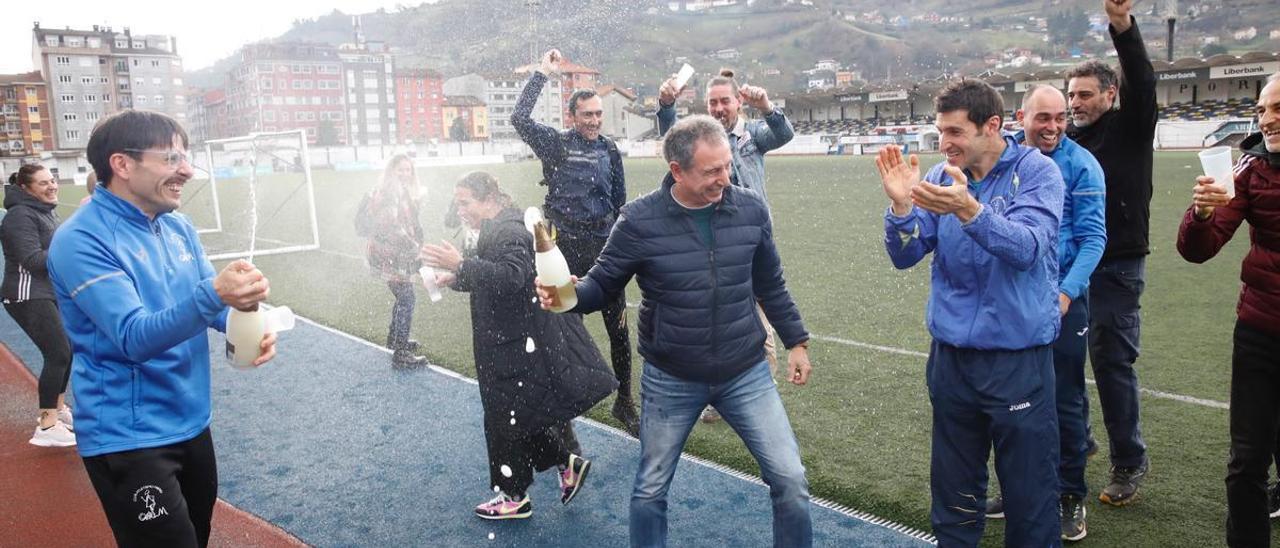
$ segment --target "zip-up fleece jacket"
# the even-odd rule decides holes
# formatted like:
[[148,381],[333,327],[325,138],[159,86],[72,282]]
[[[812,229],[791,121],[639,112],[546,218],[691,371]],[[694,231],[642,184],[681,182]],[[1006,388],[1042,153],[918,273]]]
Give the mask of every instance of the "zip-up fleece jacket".
[[[1059,290],[1074,301],[1088,288],[1091,276],[1102,256],[1107,239],[1105,223],[1105,183],[1102,169],[1092,154],[1063,134],[1057,147],[1048,155],[1059,168],[1064,180],[1065,190],[1058,244]],[[1025,131],[1018,131],[1013,138],[1020,143],[1025,141]]]
[[0,225],[0,242],[3,246],[5,264],[3,282],[0,286],[0,298],[5,304],[32,300],[54,300],[54,295],[46,267],[46,259],[51,240],[60,222],[56,210],[56,204],[46,204],[15,185],[6,185],[4,204],[7,211]]
[[1209,220],[1199,221],[1194,216],[1193,207],[1189,207],[1179,228],[1177,247],[1184,259],[1194,263],[1202,263],[1213,257],[1231,238],[1242,221],[1248,221],[1250,228],[1250,247],[1243,260],[1240,277],[1242,284],[1237,310],[1240,321],[1262,331],[1280,335],[1280,153],[1267,152],[1261,133],[1254,133],[1241,143],[1242,155],[1234,170],[1235,197],[1225,206],[1216,208]]
[[1149,223],[1152,192],[1153,143],[1158,114],[1156,98],[1156,77],[1136,22],[1131,20],[1132,25],[1126,32],[1117,34],[1112,26],[1110,32],[1119,60],[1121,76],[1118,88],[1119,110],[1108,111],[1092,124],[1082,128],[1069,124],[1067,135],[1093,154],[1103,169],[1106,179],[1106,231],[1108,239],[1102,260],[1140,257],[1149,254]]
[[607,238],[619,209],[626,201],[625,176],[621,155],[613,141],[602,135],[590,141],[575,129],[560,130],[535,122],[530,115],[548,78],[543,73],[534,71],[523,90],[509,120],[521,138],[542,162],[544,181],[548,188],[545,200],[546,216],[554,221],[559,232],[578,237]]
[[[728,135],[732,153],[732,181],[734,185],[752,190],[764,197],[767,206],[766,182],[764,160],[764,154],[785,145],[794,138],[794,130],[790,122],[781,108],[775,108],[773,112],[766,116],[761,120],[749,120],[742,123],[743,130],[741,135]],[[660,136],[664,135],[676,122],[676,113],[674,105],[660,105],[657,115]]]
[[99,187],[89,203],[63,224],[53,238],[47,263],[64,324],[73,348],[72,388],[77,406],[76,421],[77,449],[83,457],[174,444],[194,438],[210,425],[210,356],[207,328],[225,331],[226,307],[213,289],[214,271],[188,218],[178,213],[159,214],[152,220],[130,203],[113,195],[108,187]]
[[[1007,148],[984,180],[970,181],[968,189],[982,205],[979,214],[964,225],[955,215],[939,215],[915,206],[905,217],[895,216],[890,207],[885,214],[885,246],[896,269],[910,268],[932,251],[931,285],[926,320],[931,335],[939,342],[959,348],[982,350],[1021,350],[1052,343],[1057,337],[1061,323],[1058,302],[1058,234],[1065,187],[1057,165],[1036,149],[1019,145],[1010,137],[1005,137]],[[949,187],[953,183],[941,162],[926,174],[925,181]]]
[[711,242],[703,241],[689,213],[670,194],[675,180],[669,173],[659,188],[625,205],[596,263],[576,287],[579,302],[573,312],[586,313],[597,311],[622,292],[633,275],[642,294],[638,314],[639,352],[646,360],[673,376],[696,382],[717,383],[727,381],[764,360],[763,345],[766,334],[755,309],[757,300],[787,349],[810,338],[784,282],[781,262],[773,240],[771,220],[762,198],[756,193],[729,185],[711,217]]

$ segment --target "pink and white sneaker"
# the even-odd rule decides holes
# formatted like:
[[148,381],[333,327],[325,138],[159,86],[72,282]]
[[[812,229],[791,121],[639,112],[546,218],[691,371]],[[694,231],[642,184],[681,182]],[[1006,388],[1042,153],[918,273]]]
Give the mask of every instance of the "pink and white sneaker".
[[526,495],[515,500],[502,492],[496,497],[475,507],[475,513],[479,518],[490,520],[521,519],[530,517],[532,513],[532,506],[530,498]]
[[570,453],[568,465],[560,471],[559,480],[562,504],[566,505],[576,496],[584,482],[591,465],[591,461]]

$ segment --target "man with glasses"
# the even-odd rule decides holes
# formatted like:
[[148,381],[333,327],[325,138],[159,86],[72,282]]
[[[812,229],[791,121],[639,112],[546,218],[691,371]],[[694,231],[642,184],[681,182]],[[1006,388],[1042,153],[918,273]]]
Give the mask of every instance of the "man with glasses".
[[[189,220],[176,213],[185,185],[193,173],[187,152],[188,136],[174,119],[155,112],[125,111],[103,120],[91,134],[86,153],[102,184],[90,201],[57,230],[49,249],[48,269],[75,357],[72,371],[77,447],[119,546],[206,546],[217,489],[216,461],[210,432],[211,402],[208,327],[224,332],[228,306],[247,311],[268,297],[269,281],[252,265],[242,259],[215,273]],[[261,355],[253,364],[260,365],[275,356],[275,335],[267,334],[260,343]]]
[[[509,119],[522,139],[542,162],[543,182],[548,188],[544,208],[545,216],[553,221],[558,232],[557,244],[564,254],[572,275],[585,276],[601,252],[626,197],[622,159],[615,142],[600,134],[603,115],[602,101],[593,89],[577,90],[570,97],[568,107],[573,128],[563,131],[535,122],[530,115],[548,78],[559,73],[562,56],[558,50],[552,49],[544,54],[539,67],[530,77]],[[611,413],[632,436],[638,435],[639,420],[631,394],[631,349],[624,294],[618,293],[601,311],[610,342],[612,367],[620,386]]]

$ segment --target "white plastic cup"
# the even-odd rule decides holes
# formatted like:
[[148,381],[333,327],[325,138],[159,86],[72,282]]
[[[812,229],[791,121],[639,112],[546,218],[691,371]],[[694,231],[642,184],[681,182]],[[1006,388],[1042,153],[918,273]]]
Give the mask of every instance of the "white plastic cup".
[[1231,148],[1226,146],[1219,146],[1200,151],[1198,155],[1205,175],[1214,179],[1214,183],[1224,188],[1229,198],[1235,198],[1234,174]]
[[443,298],[440,290],[435,281],[435,273],[434,269],[428,266],[422,266],[419,271],[420,276],[427,291],[431,302],[438,302]]

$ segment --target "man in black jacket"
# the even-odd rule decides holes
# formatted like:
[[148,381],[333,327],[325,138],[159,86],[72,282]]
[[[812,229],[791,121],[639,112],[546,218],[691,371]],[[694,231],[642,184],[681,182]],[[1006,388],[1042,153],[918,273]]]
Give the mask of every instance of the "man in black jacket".
[[[548,188],[543,213],[554,223],[558,233],[557,244],[564,254],[572,275],[584,276],[600,253],[626,196],[623,165],[616,144],[599,132],[602,121],[602,101],[593,90],[577,90],[570,98],[568,107],[574,128],[562,131],[536,122],[530,117],[540,93],[548,79],[559,72],[562,59],[559,51],[554,49],[545,53],[538,69],[534,71],[521,94],[510,120],[520,137],[542,162],[544,181]],[[611,412],[631,435],[638,435],[639,421],[631,395],[631,346],[626,314],[625,295],[620,293],[601,312],[610,341],[612,366],[620,387]]]
[[[802,547],[813,545],[808,486],[796,439],[764,356],[765,330],[756,313],[757,300],[789,352],[789,379],[796,385],[806,384],[810,370],[807,348],[808,336],[784,280],[767,207],[759,194],[730,185],[732,156],[724,128],[712,117],[698,114],[678,122],[664,138],[664,155],[670,170],[660,188],[624,206],[597,263],[576,285],[578,304],[572,312],[587,313],[599,310],[621,293],[634,275],[642,294],[639,312],[639,352],[645,359],[642,376],[641,460],[631,498],[629,527],[632,546],[665,546],[667,534],[667,493],[688,434],[707,405],[713,405],[756,457],[773,502],[774,546]],[[544,309],[550,306],[554,287],[538,288]]]
[[1149,465],[1139,421],[1139,386],[1134,364],[1139,354],[1140,298],[1145,282],[1145,257],[1149,252],[1149,206],[1152,194],[1152,148],[1157,118],[1155,74],[1137,26],[1130,13],[1134,0],[1103,0],[1110,23],[1110,33],[1117,52],[1123,78],[1103,62],[1089,60],[1068,72],[1068,94],[1073,118],[1067,135],[1095,155],[1103,169],[1106,181],[1106,215],[1107,243],[1102,259],[1091,277],[1090,290],[1091,313],[1089,350],[1105,424],[1110,441],[1111,479],[1098,498],[1103,502],[1119,506],[1133,501]]

